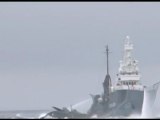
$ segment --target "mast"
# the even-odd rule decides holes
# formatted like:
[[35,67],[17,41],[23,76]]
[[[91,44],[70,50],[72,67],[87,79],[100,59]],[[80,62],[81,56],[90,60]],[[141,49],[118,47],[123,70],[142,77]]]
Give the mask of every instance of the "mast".
[[106,50],[107,62],[107,75],[109,75],[109,61],[108,56],[109,58],[108,54],[109,52],[108,45],[106,46]]
[[111,79],[109,73],[109,53],[108,44],[106,47],[107,63],[107,73],[105,79],[103,83],[104,92],[103,99],[105,101],[109,100],[109,96],[111,91]]
[[111,79],[109,73],[109,49],[107,44],[106,48],[106,52],[107,60],[107,76],[109,76],[109,87],[111,87]]

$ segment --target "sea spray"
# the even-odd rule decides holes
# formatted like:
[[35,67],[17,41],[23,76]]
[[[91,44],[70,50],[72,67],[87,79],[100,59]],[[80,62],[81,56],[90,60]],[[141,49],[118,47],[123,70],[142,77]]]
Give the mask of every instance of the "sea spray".
[[72,109],[70,108],[75,109],[80,112],[83,113],[87,113],[87,112],[89,109],[92,103],[92,99],[90,98],[88,99],[87,99],[76,104],[70,107],[67,108],[70,110]]
[[150,99],[150,94],[148,90],[146,89],[144,89],[144,98],[143,102],[142,111],[141,118],[147,118],[152,117],[152,109]]

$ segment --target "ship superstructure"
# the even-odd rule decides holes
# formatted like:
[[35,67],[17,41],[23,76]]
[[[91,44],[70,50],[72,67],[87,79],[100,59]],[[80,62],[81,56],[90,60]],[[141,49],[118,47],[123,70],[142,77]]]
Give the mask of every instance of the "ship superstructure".
[[120,65],[119,70],[117,75],[118,79],[115,89],[117,90],[120,89],[126,89],[139,90],[143,90],[141,91],[145,90],[142,88],[144,88],[142,84],[141,83],[140,79],[141,77],[139,73],[138,62],[138,61],[134,59],[132,55],[133,45],[130,40],[130,38],[131,37],[127,36],[125,41],[124,48],[123,60],[120,61]]

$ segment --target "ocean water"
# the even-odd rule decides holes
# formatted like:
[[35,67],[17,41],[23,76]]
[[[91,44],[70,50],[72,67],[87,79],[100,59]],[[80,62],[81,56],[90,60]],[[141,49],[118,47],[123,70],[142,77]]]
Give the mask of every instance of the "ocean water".
[[[29,119],[36,119],[34,118],[41,119],[39,118],[45,115],[45,114],[51,111],[52,110],[16,110],[14,111],[0,111],[0,118],[4,118],[4,119],[8,118],[11,119],[19,119],[17,118],[22,119],[26,119],[24,118]],[[142,119],[147,118],[159,119],[160,117],[160,112],[156,110],[153,111],[153,113],[155,113],[150,116],[136,115],[132,115],[128,117],[119,117],[121,116],[113,117],[107,117],[110,118],[117,119],[121,118],[119,119],[126,118],[130,118],[128,119],[133,118],[138,118]],[[91,117],[94,118],[98,118],[95,116]]]
[[14,110],[12,111],[0,111],[0,118],[12,118],[10,119],[19,118],[29,118],[33,119],[36,118],[40,118],[40,117],[45,115],[47,113],[51,111],[52,110]]

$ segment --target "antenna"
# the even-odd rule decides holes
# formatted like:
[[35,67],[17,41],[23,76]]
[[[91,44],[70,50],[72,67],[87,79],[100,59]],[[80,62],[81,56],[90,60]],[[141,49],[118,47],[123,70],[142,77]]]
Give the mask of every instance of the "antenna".
[[109,75],[109,61],[108,57],[110,56],[108,56],[109,52],[108,46],[107,44],[106,49],[107,61],[107,75]]

